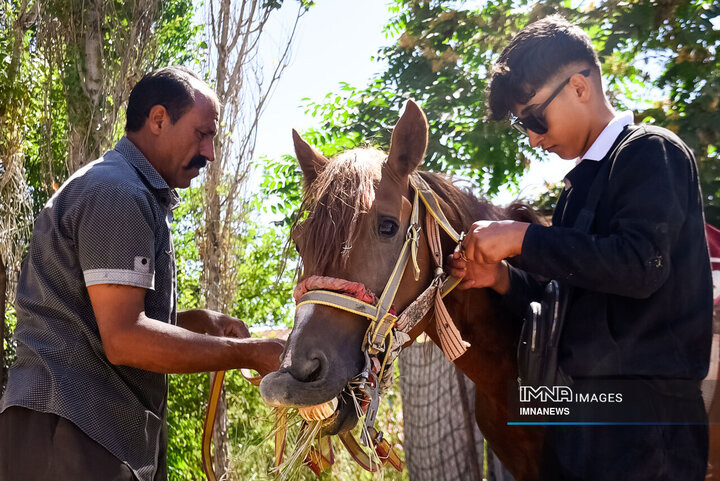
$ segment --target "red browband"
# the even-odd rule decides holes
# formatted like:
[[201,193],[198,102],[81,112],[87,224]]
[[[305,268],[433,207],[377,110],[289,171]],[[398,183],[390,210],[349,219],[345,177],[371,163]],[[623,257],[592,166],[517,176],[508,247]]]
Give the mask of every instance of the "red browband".
[[346,295],[352,297],[368,304],[374,305],[377,300],[376,295],[368,289],[362,283],[350,281],[332,277],[320,276],[311,276],[306,278],[296,285],[293,295],[296,302],[299,302],[300,298],[309,291],[318,290],[326,290]]

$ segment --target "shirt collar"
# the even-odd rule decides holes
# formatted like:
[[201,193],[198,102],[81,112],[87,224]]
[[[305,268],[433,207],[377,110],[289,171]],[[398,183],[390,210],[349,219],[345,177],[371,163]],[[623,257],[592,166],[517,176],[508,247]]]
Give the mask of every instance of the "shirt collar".
[[168,192],[167,204],[170,209],[174,209],[179,203],[179,196],[176,190],[170,188],[166,182],[138,148],[135,144],[126,137],[122,137],[115,146],[114,150],[121,154],[139,173],[154,190]]
[[633,123],[634,117],[632,111],[626,111],[618,114],[610,121],[591,146],[585,154],[577,160],[577,164],[584,159],[596,161],[602,160],[607,154],[615,141],[622,131],[625,126]]

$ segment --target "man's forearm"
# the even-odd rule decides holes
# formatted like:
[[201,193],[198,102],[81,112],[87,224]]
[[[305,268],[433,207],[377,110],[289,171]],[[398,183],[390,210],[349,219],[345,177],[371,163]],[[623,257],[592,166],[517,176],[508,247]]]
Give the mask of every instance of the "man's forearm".
[[177,314],[177,325],[185,329],[198,333],[203,334],[207,333],[207,321],[209,314],[207,309],[191,309],[189,310],[179,311]]
[[143,313],[133,327],[114,332],[109,343],[105,344],[105,349],[109,359],[114,364],[125,365],[156,372],[169,373],[186,373],[248,368],[267,371],[275,359],[279,359],[282,348],[275,340],[249,338],[241,339],[200,334],[181,327],[171,325],[146,317]]

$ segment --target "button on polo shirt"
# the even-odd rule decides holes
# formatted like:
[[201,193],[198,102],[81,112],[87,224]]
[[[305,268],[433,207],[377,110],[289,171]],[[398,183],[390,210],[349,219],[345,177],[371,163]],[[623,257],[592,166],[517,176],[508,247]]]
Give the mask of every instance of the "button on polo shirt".
[[176,325],[176,267],[169,224],[179,198],[131,141],[123,137],[112,151],[77,172],[63,184],[43,209],[36,220],[28,254],[21,272],[16,299],[17,327],[14,334],[17,345],[17,359],[10,370],[6,392],[0,402],[0,412],[10,406],[21,406],[37,411],[54,413],[69,420],[118,458],[126,462],[141,481],[152,480],[165,474],[167,375],[109,363],[105,353],[86,287],[98,284],[119,284],[146,288],[145,313],[149,318]]

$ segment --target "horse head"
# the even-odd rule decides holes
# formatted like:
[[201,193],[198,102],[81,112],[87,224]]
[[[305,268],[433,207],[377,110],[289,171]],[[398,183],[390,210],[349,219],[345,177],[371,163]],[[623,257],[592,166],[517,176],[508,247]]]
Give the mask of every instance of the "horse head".
[[[324,157],[293,132],[296,153],[304,176],[305,192],[301,213],[306,217],[297,223],[291,234],[302,260],[302,272],[297,287],[304,290],[316,288],[325,279],[324,289],[339,290],[369,302],[376,300],[384,290],[407,236],[412,211],[409,178],[422,161],[427,146],[428,126],[424,112],[411,100],[394,129],[388,154],[369,148],[352,149],[330,160]],[[361,315],[317,303],[300,304],[296,309],[294,327],[287,344],[281,368],[264,378],[260,392],[267,403],[274,406],[291,407],[313,406],[341,397],[337,411],[326,423],[324,431],[329,434],[350,429],[357,421],[357,413],[349,398],[348,383],[364,369],[366,361],[362,348],[369,320]],[[392,307],[399,313],[430,283],[431,269],[421,268],[417,280],[409,268],[402,277]],[[430,264],[427,242],[420,242],[417,251],[417,264],[424,267]]]

